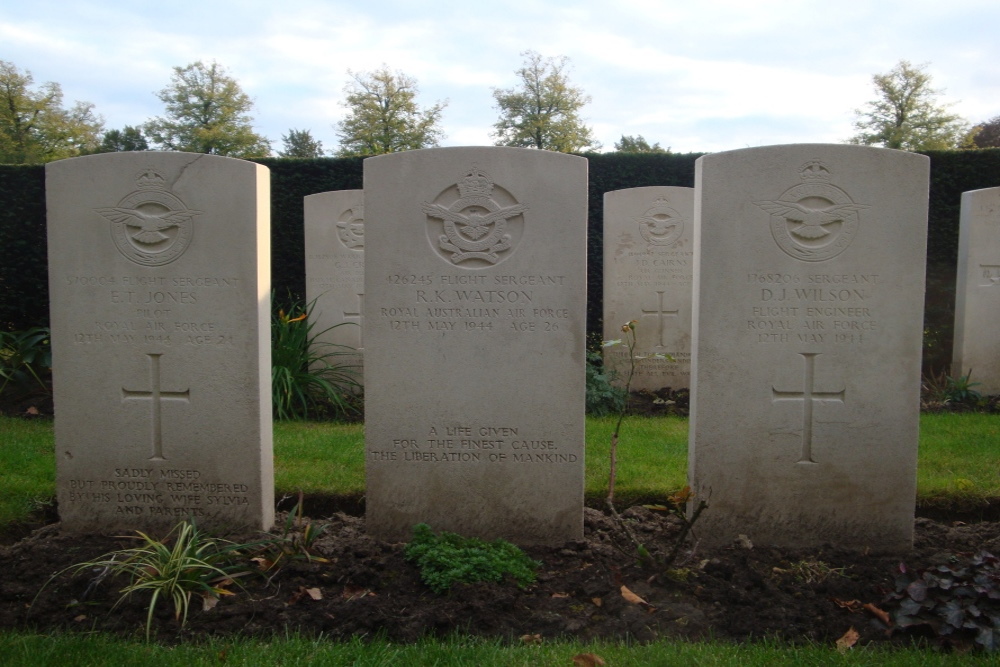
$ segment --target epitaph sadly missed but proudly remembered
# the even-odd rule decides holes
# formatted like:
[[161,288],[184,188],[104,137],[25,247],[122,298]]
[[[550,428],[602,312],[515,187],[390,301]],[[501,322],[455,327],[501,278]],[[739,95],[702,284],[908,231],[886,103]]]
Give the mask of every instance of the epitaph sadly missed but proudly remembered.
[[916,154],[875,148],[833,145],[792,145],[747,149],[704,156],[696,162],[695,311],[689,477],[696,500],[709,504],[695,529],[704,544],[727,544],[742,533],[755,544],[806,546],[827,543],[856,548],[897,549],[911,545],[914,515],[928,188],[928,158]]
[[47,164],[46,175],[58,500],[62,525],[72,530],[166,530],[187,517],[206,528],[266,528],[273,520],[273,478],[270,416],[269,273],[269,178],[267,169],[253,163],[210,155],[157,152],[94,155]]
[[388,539],[407,540],[415,523],[487,539],[503,538],[523,543],[557,543],[581,537],[583,509],[587,160],[548,151],[482,147],[421,150],[371,158],[365,161],[365,210],[367,246],[365,259],[366,521],[369,532]]
[[[636,188],[609,192],[604,195],[604,340],[622,339],[621,326],[635,319],[634,371],[630,385],[633,390],[656,390],[666,387],[675,389],[688,388],[690,379],[691,320],[693,257],[693,188],[661,186]],[[605,368],[614,372],[618,384],[623,385],[631,371],[627,345],[621,344],[604,348]]]

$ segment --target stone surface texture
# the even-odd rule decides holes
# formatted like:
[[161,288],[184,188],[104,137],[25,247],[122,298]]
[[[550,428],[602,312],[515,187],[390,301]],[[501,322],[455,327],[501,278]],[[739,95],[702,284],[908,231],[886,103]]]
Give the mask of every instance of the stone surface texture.
[[727,544],[743,533],[756,545],[807,546],[829,543],[847,548],[904,549],[911,544],[914,515],[929,165],[925,155],[867,147],[805,144],[746,149],[704,156],[696,162],[695,309],[689,475],[696,500],[709,504],[695,531],[704,544]]
[[365,270],[366,526],[373,535],[394,540],[408,540],[416,523],[486,539],[502,538],[523,544],[559,543],[582,536],[583,524],[587,162],[584,158],[544,151],[498,147],[461,147],[420,150],[370,158],[365,163],[366,266]]
[[[693,268],[693,188],[660,186],[635,188],[608,192],[604,196],[604,341],[623,339],[621,326],[636,319],[635,368],[630,385],[632,390],[682,389],[689,386],[690,374],[692,278]],[[628,357],[628,346],[623,344],[604,348],[605,368],[615,372],[618,386],[624,386],[631,367]]]
[[264,528],[272,525],[274,501],[271,426],[269,318],[270,297],[269,178],[268,169],[250,162],[210,155],[160,152],[129,152],[84,157],[46,164],[46,176],[58,501],[63,528],[80,531],[147,530],[162,534],[189,515],[203,528]]
[[972,372],[971,381],[980,384],[972,388],[984,395],[1000,395],[1000,187],[963,192],[961,204],[953,362],[951,370],[952,377],[963,376]]
[[362,305],[364,296],[364,214],[362,189],[325,192],[308,196],[304,198],[307,303],[313,303],[310,321],[318,344],[315,353],[336,355],[330,360],[356,367],[360,382],[363,353]]

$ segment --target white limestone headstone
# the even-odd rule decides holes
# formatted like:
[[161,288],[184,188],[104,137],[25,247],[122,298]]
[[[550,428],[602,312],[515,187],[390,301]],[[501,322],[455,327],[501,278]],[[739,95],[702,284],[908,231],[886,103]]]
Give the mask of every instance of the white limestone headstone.
[[387,539],[408,540],[416,523],[426,522],[434,528],[487,539],[503,538],[521,543],[560,543],[583,536],[587,160],[554,152],[498,147],[458,147],[412,151],[370,158],[364,164],[366,237],[365,304],[366,523],[370,533]]
[[[691,320],[693,257],[693,188],[660,186],[635,188],[608,192],[604,195],[604,265],[603,334],[605,342],[622,338],[621,326],[632,320],[636,320],[635,367],[630,386],[634,390],[657,390],[668,386],[675,390],[688,387],[690,379]],[[604,348],[605,369],[615,372],[617,385],[623,386],[631,370],[627,345],[623,344]]]
[[363,351],[364,249],[364,214],[362,190],[345,190],[314,194],[304,198],[304,224],[306,259],[306,299],[312,305],[311,330],[317,337],[317,354],[332,355],[330,361],[347,366],[357,373],[357,382],[362,382],[361,371]]
[[974,389],[985,395],[1000,394],[1000,187],[965,192],[962,196],[961,207],[953,360],[951,376],[965,376],[971,372],[971,381],[979,384]]
[[914,515],[929,167],[929,158],[912,153],[859,146],[806,144],[745,149],[703,156],[696,162],[695,303],[689,478],[696,498],[709,504],[695,529],[703,544],[725,544],[744,533],[755,544],[805,546],[829,543],[850,548],[901,549],[911,545]]
[[166,530],[189,516],[202,528],[268,528],[274,522],[270,379],[269,294],[270,285],[269,172],[263,165],[211,155],[161,152],[131,152],[96,155],[46,164],[46,180],[58,501],[62,526],[75,531]]

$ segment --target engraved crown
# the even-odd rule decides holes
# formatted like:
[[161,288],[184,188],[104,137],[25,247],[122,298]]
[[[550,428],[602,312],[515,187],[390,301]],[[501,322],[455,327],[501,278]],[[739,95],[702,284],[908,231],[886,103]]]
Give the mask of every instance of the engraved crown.
[[166,181],[163,176],[151,168],[146,168],[136,176],[136,183],[140,189],[151,189],[156,188],[161,189],[165,188]]
[[803,165],[800,171],[800,175],[803,181],[808,182],[826,182],[832,179],[832,175],[829,168],[822,162],[818,160],[813,160]]
[[494,184],[487,174],[478,168],[474,167],[470,171],[457,185],[461,197],[478,196],[488,197],[493,193]]

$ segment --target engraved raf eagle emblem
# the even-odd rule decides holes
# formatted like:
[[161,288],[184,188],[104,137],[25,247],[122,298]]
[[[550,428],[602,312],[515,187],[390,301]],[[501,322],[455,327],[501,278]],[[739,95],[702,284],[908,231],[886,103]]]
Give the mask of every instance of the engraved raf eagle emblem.
[[187,249],[193,236],[192,220],[203,212],[191,209],[167,188],[165,179],[156,169],[146,168],[136,176],[137,189],[124,197],[116,206],[97,208],[93,211],[112,222],[112,237],[119,252],[134,263],[149,266],[159,266],[175,260]]
[[132,240],[145,245],[151,245],[170,239],[169,235],[162,233],[200,214],[200,211],[189,210],[175,211],[168,210],[163,212],[147,213],[140,210],[117,207],[96,209],[98,212],[113,222],[122,223],[132,229],[137,230],[129,234]]
[[781,250],[792,257],[806,261],[823,261],[839,255],[850,245],[857,233],[860,224],[858,212],[872,207],[856,203],[843,189],[831,184],[832,170],[824,163],[818,160],[811,160],[800,169],[799,175],[803,182],[788,189],[775,200],[753,201],[754,204],[771,215],[770,227],[773,238]]
[[669,205],[667,198],[661,197],[655,201],[655,205],[633,220],[639,223],[639,231],[644,240],[650,245],[663,246],[674,245],[680,238],[684,231],[685,218]]
[[349,249],[356,250],[363,250],[364,246],[364,206],[355,206],[344,211],[341,215],[336,225],[339,240]]
[[470,260],[481,260],[487,264],[495,264],[501,259],[500,254],[512,248],[512,237],[508,229],[508,223],[529,209],[526,205],[519,203],[501,206],[494,197],[496,186],[486,173],[474,167],[456,185],[459,197],[447,206],[437,203],[423,202],[422,210],[429,218],[442,220],[444,233],[437,236],[438,249],[446,252],[451,262],[457,264]]
[[804,239],[818,239],[831,233],[825,226],[844,222],[845,216],[849,213],[868,208],[868,206],[855,204],[841,204],[819,209],[813,209],[796,202],[770,201],[753,202],[770,213],[784,217],[788,221],[799,225],[789,229],[789,233]]

